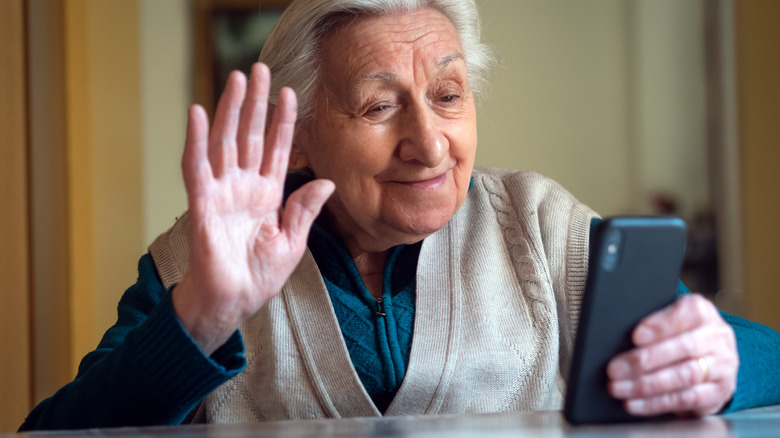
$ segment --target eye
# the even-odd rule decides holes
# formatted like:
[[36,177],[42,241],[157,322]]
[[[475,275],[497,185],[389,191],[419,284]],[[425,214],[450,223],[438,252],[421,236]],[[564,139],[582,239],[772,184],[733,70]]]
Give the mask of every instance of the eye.
[[446,95],[441,98],[440,99],[441,102],[446,103],[453,103],[457,101],[460,97],[459,95],[455,94],[448,94],[450,95]]
[[391,117],[395,112],[398,106],[397,104],[391,101],[386,101],[382,102],[376,103],[367,107],[362,116],[374,122],[384,121]]

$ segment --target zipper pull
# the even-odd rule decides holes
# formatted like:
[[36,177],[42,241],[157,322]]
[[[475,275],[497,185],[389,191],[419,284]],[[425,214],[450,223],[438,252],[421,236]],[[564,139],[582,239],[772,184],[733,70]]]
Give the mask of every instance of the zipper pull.
[[386,314],[384,310],[384,305],[382,297],[376,298],[377,310],[376,314],[383,317],[387,315]]

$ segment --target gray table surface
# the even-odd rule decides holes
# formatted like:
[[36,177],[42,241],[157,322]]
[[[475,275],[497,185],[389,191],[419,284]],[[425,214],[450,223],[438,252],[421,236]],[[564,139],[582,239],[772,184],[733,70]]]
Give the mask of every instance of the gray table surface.
[[158,436],[174,438],[195,437],[284,437],[293,438],[316,437],[357,437],[418,438],[438,436],[455,437],[629,437],[636,438],[671,437],[780,437],[780,405],[705,418],[604,425],[570,426],[558,411],[536,412],[373,418],[360,418],[329,420],[283,421],[248,424],[214,425],[199,425],[81,430],[76,431],[37,432],[8,435],[18,437],[58,437],[85,436],[110,437],[147,437]]

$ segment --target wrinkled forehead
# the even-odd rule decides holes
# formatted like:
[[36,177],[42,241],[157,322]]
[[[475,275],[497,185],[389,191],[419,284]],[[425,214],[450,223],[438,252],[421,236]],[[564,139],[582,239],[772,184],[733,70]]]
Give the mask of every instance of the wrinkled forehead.
[[424,69],[431,71],[439,70],[457,61],[464,62],[460,40],[454,27],[447,17],[435,10],[426,8],[410,12],[404,12],[380,16],[362,16],[354,17],[332,29],[323,40],[319,53],[323,79],[330,87],[338,85],[347,86],[366,79],[417,74],[415,70]]

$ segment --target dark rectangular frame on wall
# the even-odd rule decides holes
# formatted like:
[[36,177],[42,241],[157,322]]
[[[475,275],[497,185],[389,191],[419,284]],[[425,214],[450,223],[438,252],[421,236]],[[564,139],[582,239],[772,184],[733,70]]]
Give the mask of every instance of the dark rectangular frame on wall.
[[[232,17],[247,17],[264,12],[271,12],[278,14],[288,6],[292,0],[193,0],[194,22],[194,59],[195,63],[194,80],[194,95],[195,101],[203,106],[209,114],[213,114],[219,96],[224,86],[224,80],[218,72],[221,66],[217,64],[220,58],[219,49],[215,44],[215,31],[213,23],[218,15],[227,13]],[[231,69],[241,69],[240,66],[230,66]],[[259,55],[259,49],[255,56]]]

